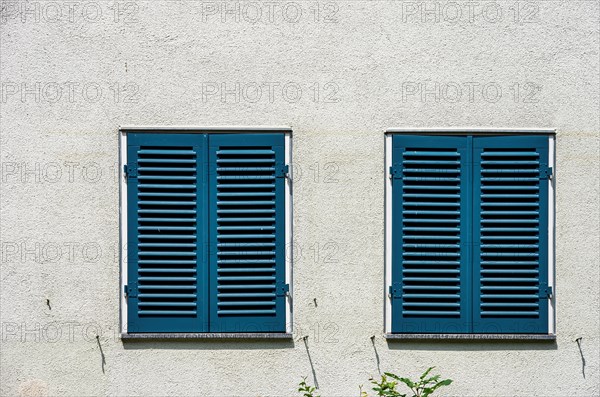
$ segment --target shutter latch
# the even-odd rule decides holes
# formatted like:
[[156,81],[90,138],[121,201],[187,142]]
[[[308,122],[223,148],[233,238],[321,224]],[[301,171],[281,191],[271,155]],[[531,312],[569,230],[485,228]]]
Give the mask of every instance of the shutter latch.
[[137,283],[133,282],[124,286],[124,291],[127,298],[137,298],[138,296],[138,290]]
[[287,178],[289,175],[289,165],[284,165],[276,167],[275,177],[280,178]]
[[388,296],[392,299],[400,299],[402,295],[402,289],[401,284],[396,282],[389,286]]
[[136,165],[133,164],[129,165],[125,164],[127,165],[124,165],[124,173],[126,178],[129,179],[133,179],[137,178],[137,169]]
[[287,296],[289,293],[289,284],[287,284],[283,282],[278,282],[276,288],[276,296],[280,297],[283,296]]
[[553,287],[549,286],[545,283],[541,283],[539,287],[539,297],[543,299],[551,299],[553,296]]
[[394,165],[389,168],[389,175],[390,179],[400,179],[401,177],[401,170],[400,166],[396,165]]
[[548,166],[544,164],[541,165],[540,174],[540,179],[544,180],[548,179],[552,179],[553,173],[553,168]]

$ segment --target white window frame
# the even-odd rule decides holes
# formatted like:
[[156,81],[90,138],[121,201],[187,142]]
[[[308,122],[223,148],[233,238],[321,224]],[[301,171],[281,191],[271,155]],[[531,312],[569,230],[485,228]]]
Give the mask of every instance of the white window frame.
[[[119,260],[120,266],[119,300],[120,304],[120,330],[122,336],[128,336],[127,321],[128,304],[124,289],[127,284],[127,232],[128,228],[127,219],[127,180],[124,170],[124,166],[127,162],[127,136],[128,132],[143,133],[185,133],[212,134],[225,133],[229,134],[238,133],[242,134],[263,133],[283,133],[285,142],[285,164],[290,165],[288,176],[285,180],[285,281],[289,286],[289,292],[286,296],[286,331],[285,336],[291,335],[293,331],[293,241],[293,194],[292,183],[293,179],[292,154],[292,129],[288,126],[147,126],[125,125],[119,127],[119,181],[120,256]],[[205,335],[219,336],[213,333],[205,333]],[[253,334],[243,334],[247,337],[253,337]],[[264,337],[264,334],[256,334],[257,337]],[[198,332],[197,336],[203,336]]]
[[[554,291],[548,306],[548,335],[556,336],[555,306],[556,302],[555,273],[555,195],[556,164],[555,151],[556,129],[502,128],[391,128],[386,130],[384,134],[385,158],[384,162],[385,168],[385,220],[384,231],[385,235],[384,252],[385,271],[384,284],[384,334],[393,336],[391,328],[392,320],[391,298],[388,293],[391,284],[392,274],[392,183],[390,176],[390,168],[392,164],[392,136],[401,134],[416,135],[443,135],[448,136],[491,135],[548,135],[549,145],[548,161],[553,170],[553,175],[548,181],[548,285]],[[457,334],[457,338],[469,338],[469,336],[478,334],[466,334],[466,337]],[[481,337],[489,340],[490,334]],[[498,334],[497,338],[502,338],[503,334]]]

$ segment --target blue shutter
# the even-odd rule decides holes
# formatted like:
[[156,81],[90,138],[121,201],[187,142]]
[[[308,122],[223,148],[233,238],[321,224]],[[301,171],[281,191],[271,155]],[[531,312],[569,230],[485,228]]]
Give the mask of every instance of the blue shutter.
[[204,179],[205,147],[201,136],[190,134],[166,134],[132,133],[128,135],[127,173],[128,271],[127,276],[128,332],[201,332],[207,330],[207,254],[205,249],[206,227],[205,203],[206,185]]
[[210,191],[210,330],[214,332],[285,332],[285,223],[284,134],[216,134],[209,137]]
[[507,136],[503,137],[474,137],[474,144],[474,271],[474,333],[548,333],[548,328],[548,196],[548,138],[544,136],[534,136],[524,137]]
[[470,252],[468,244],[470,229],[470,139],[465,137],[420,136],[394,135],[393,140],[392,197],[392,285],[390,292],[392,303],[392,333],[463,333],[470,332],[471,281]]

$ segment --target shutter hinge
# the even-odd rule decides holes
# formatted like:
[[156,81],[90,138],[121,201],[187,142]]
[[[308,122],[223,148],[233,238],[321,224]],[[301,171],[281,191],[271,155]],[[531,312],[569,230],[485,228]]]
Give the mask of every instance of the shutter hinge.
[[400,299],[402,295],[402,287],[400,283],[392,283],[392,284],[389,288],[388,294],[389,298],[394,299]]
[[389,168],[389,175],[390,179],[400,179],[401,177],[401,167],[397,165],[394,165]]
[[124,292],[128,299],[129,298],[137,298],[138,296],[138,290],[137,283],[133,282],[129,284],[124,286]]
[[126,178],[129,179],[133,179],[137,178],[137,166],[133,164],[131,165],[126,165],[128,164],[124,165],[124,173]]
[[544,164],[542,164],[540,170],[540,179],[544,180],[547,179],[552,179],[553,175],[553,168],[548,166]]
[[289,165],[281,165],[283,166],[279,166],[276,168],[275,177],[280,178],[287,178],[289,175]]
[[283,282],[279,282],[278,284],[277,282],[276,292],[276,296],[280,297],[283,296],[287,296],[289,293],[289,284],[287,284]]
[[539,297],[543,299],[551,299],[553,296],[553,287],[549,286],[545,283],[541,283],[539,287]]

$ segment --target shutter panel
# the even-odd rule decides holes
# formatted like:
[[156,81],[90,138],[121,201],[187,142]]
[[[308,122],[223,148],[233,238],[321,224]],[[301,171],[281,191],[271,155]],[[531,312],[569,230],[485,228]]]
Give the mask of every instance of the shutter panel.
[[190,134],[170,134],[131,133],[128,137],[128,156],[127,160],[128,228],[128,332],[202,332],[207,330],[207,293],[205,239],[207,222],[203,213],[206,191],[203,181],[204,145],[201,136]]
[[285,332],[285,221],[284,134],[216,134],[210,136],[210,243],[211,247],[210,266],[210,331],[215,332]]
[[469,333],[470,311],[470,262],[468,245],[470,226],[470,154],[467,137],[418,136],[394,135],[393,140],[392,197],[392,287],[390,292],[392,303],[392,332],[405,333]]
[[474,137],[474,144],[474,307],[474,333],[548,333],[548,299],[546,290],[548,278],[548,138],[540,136],[522,137],[507,136],[503,137]]

